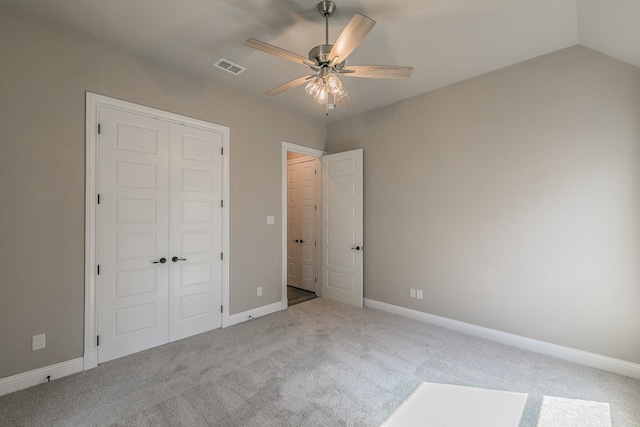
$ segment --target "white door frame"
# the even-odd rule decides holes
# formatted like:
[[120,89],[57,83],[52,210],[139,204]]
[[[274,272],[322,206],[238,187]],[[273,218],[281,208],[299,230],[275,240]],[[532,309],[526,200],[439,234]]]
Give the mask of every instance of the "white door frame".
[[[281,221],[282,227],[282,309],[287,309],[288,305],[287,290],[287,153],[292,152],[320,158],[327,153],[323,151],[291,143],[282,141],[282,158],[281,162],[282,176],[282,217]],[[321,282],[319,281],[316,287],[316,293],[320,295],[321,289]],[[321,253],[321,247],[319,244],[316,256]],[[317,227],[318,237],[320,236],[320,227]],[[318,182],[321,182],[322,178],[320,175]],[[317,240],[321,243],[321,238]],[[317,263],[318,267],[322,264]],[[319,211],[321,213],[321,205]]]
[[97,332],[96,291],[96,241],[97,225],[96,216],[97,194],[97,147],[98,111],[100,106],[106,106],[160,119],[167,121],[224,133],[223,144],[223,187],[222,191],[224,203],[222,217],[222,247],[225,255],[222,261],[222,298],[223,304],[222,327],[229,326],[229,207],[229,149],[230,131],[227,127],[108,97],[86,92],[86,113],[85,206],[85,318],[83,368],[85,370],[96,367],[98,363],[98,353],[96,340]]

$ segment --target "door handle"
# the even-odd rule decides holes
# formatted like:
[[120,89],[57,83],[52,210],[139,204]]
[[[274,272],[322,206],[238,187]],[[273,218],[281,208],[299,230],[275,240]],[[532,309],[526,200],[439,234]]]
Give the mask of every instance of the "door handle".
[[186,261],[188,259],[184,258],[180,258],[176,256],[175,256],[171,258],[172,262],[182,261]]
[[159,263],[163,264],[167,262],[166,258],[163,257],[158,260],[152,262],[155,263],[153,264]]
[[363,246],[357,246],[350,249],[358,251],[363,250]]

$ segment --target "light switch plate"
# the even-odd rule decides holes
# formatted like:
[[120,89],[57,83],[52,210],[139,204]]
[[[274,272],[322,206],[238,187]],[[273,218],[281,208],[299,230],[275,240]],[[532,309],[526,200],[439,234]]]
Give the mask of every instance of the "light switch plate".
[[45,334],[39,334],[41,335],[36,335],[32,337],[32,351],[43,349],[45,348]]
[[267,225],[273,225],[274,223],[274,216],[267,216]]

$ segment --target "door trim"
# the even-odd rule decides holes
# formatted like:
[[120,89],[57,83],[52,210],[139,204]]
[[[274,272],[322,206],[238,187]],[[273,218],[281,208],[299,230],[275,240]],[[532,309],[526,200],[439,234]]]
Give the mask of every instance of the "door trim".
[[[282,284],[282,309],[288,309],[287,286],[287,152],[293,152],[320,158],[327,153],[319,150],[283,141],[282,140],[281,162],[282,206],[282,216],[281,221],[282,227],[282,264],[281,268]],[[321,247],[318,247],[318,253],[321,253]],[[322,178],[320,175],[318,182],[321,182]],[[317,285],[316,290],[320,289]]]
[[97,225],[96,216],[97,194],[97,134],[98,120],[97,116],[99,107],[106,106],[142,115],[161,119],[166,121],[223,133],[223,147],[224,153],[222,163],[223,184],[222,195],[224,202],[222,216],[222,248],[225,255],[222,261],[222,299],[223,303],[222,328],[229,326],[229,183],[230,129],[227,127],[140,105],[92,93],[86,91],[85,158],[85,287],[84,342],[83,369],[87,370],[96,367],[98,363],[98,351],[96,343],[97,329],[96,283],[95,278],[97,268],[96,259],[96,241]]

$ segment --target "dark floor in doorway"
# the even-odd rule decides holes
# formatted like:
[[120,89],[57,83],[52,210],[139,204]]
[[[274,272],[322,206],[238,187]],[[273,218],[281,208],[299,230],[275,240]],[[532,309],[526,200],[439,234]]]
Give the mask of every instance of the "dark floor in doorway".
[[316,293],[305,290],[291,286],[287,286],[287,290],[288,306],[290,306],[311,300],[317,298]]

